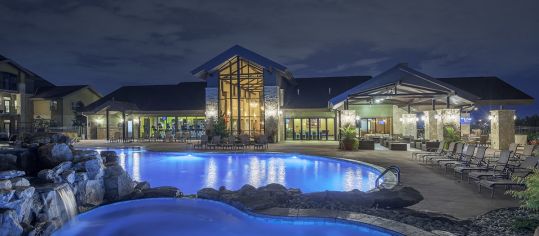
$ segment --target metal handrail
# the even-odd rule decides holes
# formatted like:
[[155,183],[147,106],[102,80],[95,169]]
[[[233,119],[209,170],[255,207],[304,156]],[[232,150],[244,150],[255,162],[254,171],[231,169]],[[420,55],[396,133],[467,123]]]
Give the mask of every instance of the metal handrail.
[[400,182],[400,168],[397,166],[389,166],[379,175],[375,181],[375,187],[377,188],[381,187],[379,185],[379,180],[385,175],[391,171],[393,171],[393,174],[395,174],[397,178],[397,186]]

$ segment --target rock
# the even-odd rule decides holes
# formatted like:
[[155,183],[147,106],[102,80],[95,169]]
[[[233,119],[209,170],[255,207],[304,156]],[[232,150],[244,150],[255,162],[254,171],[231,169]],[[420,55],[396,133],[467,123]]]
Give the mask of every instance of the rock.
[[94,150],[74,150],[73,152],[74,162],[81,162],[97,158],[101,159],[100,153]]
[[256,192],[257,189],[253,186],[248,184],[246,184],[243,186],[238,190],[239,194],[244,195],[251,195]]
[[67,144],[63,143],[55,144],[51,143],[41,146],[38,150],[39,156],[39,160],[41,164],[44,168],[52,168],[63,162],[68,161],[73,161],[73,154],[71,148]]
[[38,178],[47,182],[53,183],[57,182],[56,177],[57,177],[54,172],[53,170],[49,169],[44,169],[40,171],[39,171],[37,175]]
[[10,201],[13,197],[14,196],[15,190],[9,189],[11,190],[0,190],[0,203],[6,203],[10,202]]
[[22,227],[18,222],[17,216],[14,210],[6,209],[0,209],[0,235],[3,236],[20,235],[24,232]]
[[104,181],[105,187],[105,199],[110,201],[114,201],[119,200],[133,192],[133,182],[131,178],[125,171],[121,166],[110,166],[105,169]]
[[76,172],[75,175],[75,182],[80,182],[89,180],[88,179],[88,174],[85,172]]
[[66,161],[59,164],[52,169],[55,175],[59,175],[67,170],[72,167],[72,162],[68,161]]
[[26,186],[28,187],[16,187],[15,190],[15,194],[18,199],[26,199],[31,198],[35,191],[35,188],[30,186]]
[[18,156],[17,163],[18,169],[23,170],[29,175],[35,175],[40,170],[38,164],[38,148],[36,147],[32,147],[34,148],[23,149]]
[[198,191],[197,192],[197,197],[199,198],[213,200],[218,200],[219,198],[219,191],[215,190],[217,189],[209,188],[204,188]]
[[71,141],[71,139],[67,136],[63,134],[59,133],[54,133],[56,134],[52,134],[50,137],[51,142],[61,144],[69,144]]
[[104,159],[106,165],[116,165],[119,163],[119,159],[115,151],[101,151],[101,155]]
[[159,198],[163,197],[168,198],[179,198],[183,196],[182,192],[177,188],[168,186],[162,186],[164,187],[159,187],[142,190],[142,198]]
[[70,184],[73,184],[75,181],[75,171],[73,170],[67,170],[60,174],[60,177],[66,182]]
[[100,205],[103,201],[105,192],[105,188],[104,183],[102,179],[98,180],[77,181],[78,192],[76,194],[77,206],[91,205],[96,206]]
[[22,177],[17,177],[10,179],[10,180],[13,187],[23,187],[30,186],[30,184],[28,180],[26,178]]
[[9,180],[0,180],[0,190],[10,190],[12,187],[12,182]]
[[80,162],[78,163],[73,167],[78,171],[86,172],[89,179],[99,179],[103,176],[104,172],[104,166],[102,162],[101,158],[95,158]]
[[441,230],[434,230],[430,232],[432,233],[439,236],[456,236],[456,235],[450,232],[445,231]]
[[375,192],[370,193],[369,197],[374,200],[375,206],[382,208],[393,209],[402,208],[414,205],[418,203],[423,200],[423,196],[419,192],[413,188],[409,187],[402,187],[404,188],[389,190],[385,189]]
[[25,175],[25,173],[24,171],[12,170],[8,170],[4,171],[0,171],[0,180],[5,180]]
[[140,182],[135,185],[135,189],[142,190],[149,189],[150,187],[150,186],[149,182],[145,181],[141,182]]
[[17,156],[16,156],[12,154],[0,154],[0,171],[10,170],[17,169]]

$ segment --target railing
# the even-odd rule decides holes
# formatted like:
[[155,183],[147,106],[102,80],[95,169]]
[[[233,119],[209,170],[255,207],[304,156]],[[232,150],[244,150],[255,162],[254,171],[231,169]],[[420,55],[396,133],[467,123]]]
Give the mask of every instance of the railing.
[[396,176],[397,180],[396,184],[397,186],[400,182],[400,168],[397,166],[389,166],[379,175],[375,181],[375,187],[378,188],[380,187],[380,183],[379,182],[382,178],[384,176],[388,173],[391,172]]

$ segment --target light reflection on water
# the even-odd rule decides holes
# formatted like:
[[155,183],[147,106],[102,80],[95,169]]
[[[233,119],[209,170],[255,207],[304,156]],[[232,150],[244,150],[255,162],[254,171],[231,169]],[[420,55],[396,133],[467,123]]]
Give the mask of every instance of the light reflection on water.
[[218,188],[223,185],[228,189],[235,190],[241,188],[245,183],[258,187],[273,183],[278,183],[288,187],[299,188],[304,192],[311,192],[331,190],[342,191],[349,191],[355,189],[366,191],[374,188],[376,179],[380,172],[372,167],[349,162],[313,156],[272,153],[213,154],[168,152],[136,151],[130,149],[116,150],[119,155],[119,164],[137,181],[148,181],[153,186],[175,186],[180,188],[184,193],[191,194],[204,187]]

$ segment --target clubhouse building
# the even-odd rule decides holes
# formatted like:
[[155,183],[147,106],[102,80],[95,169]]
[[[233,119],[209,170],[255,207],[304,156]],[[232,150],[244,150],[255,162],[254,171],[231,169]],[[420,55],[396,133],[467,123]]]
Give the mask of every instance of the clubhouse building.
[[[126,86],[118,89],[87,106],[84,113],[88,118],[87,137],[91,139],[141,139],[162,136],[164,132],[179,133],[190,138],[197,138],[204,133],[206,121],[210,119],[223,119],[230,134],[246,134],[253,136],[264,134],[274,135],[276,141],[293,140],[338,140],[340,127],[351,125],[357,127],[361,136],[407,136],[432,140],[443,140],[443,126],[451,125],[460,130],[461,136],[470,135],[470,114],[477,106],[494,105],[498,107],[533,103],[533,98],[497,77],[434,78],[411,68],[404,64],[399,64],[378,75],[301,78],[295,78],[287,67],[240,46],[233,46],[190,72],[201,81],[187,82],[171,85]],[[507,118],[513,121],[514,110],[496,110],[490,115],[502,125]],[[418,125],[425,128],[418,133]],[[498,127],[501,131],[507,127]]]

